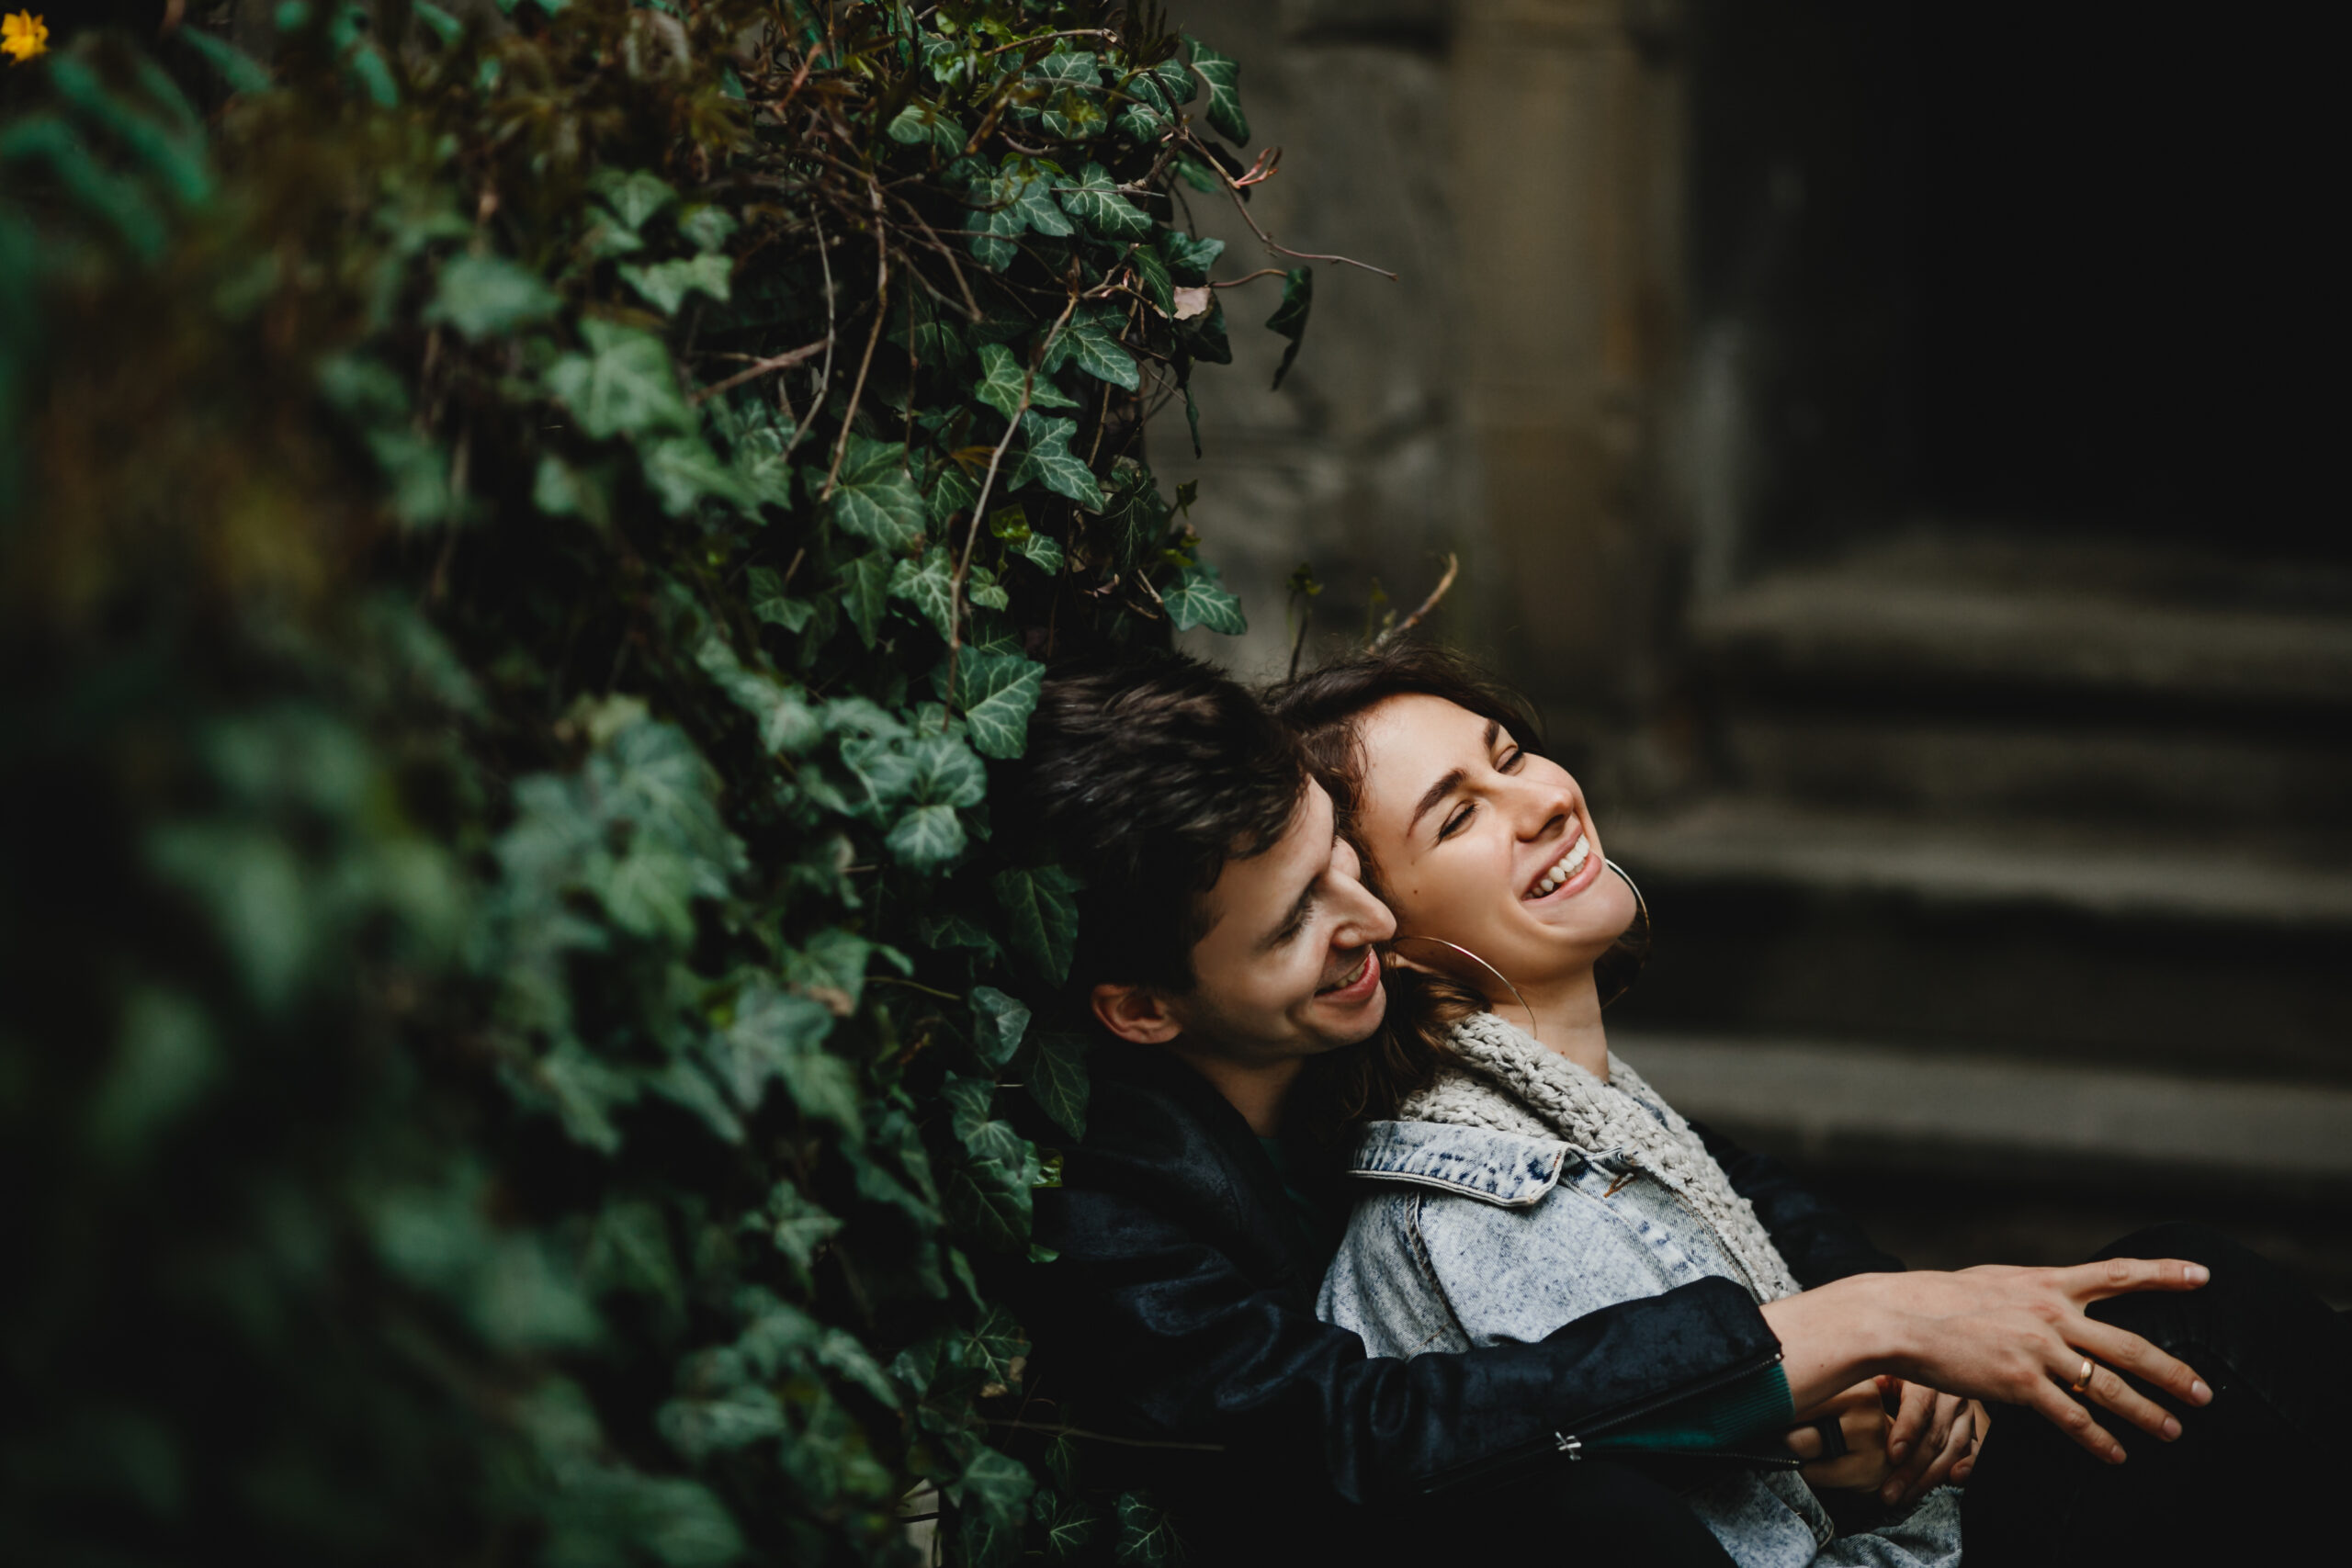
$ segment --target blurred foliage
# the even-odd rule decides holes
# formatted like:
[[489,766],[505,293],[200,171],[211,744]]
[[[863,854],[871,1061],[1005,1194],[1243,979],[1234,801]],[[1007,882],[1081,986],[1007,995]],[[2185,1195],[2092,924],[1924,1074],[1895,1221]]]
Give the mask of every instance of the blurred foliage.
[[[1191,123],[1246,140],[1235,64],[1136,6],[988,0],[929,6],[774,0],[498,0],[460,16],[424,0],[288,1],[241,51],[218,21],[69,36],[0,87],[0,1130],[11,1281],[0,1322],[7,1554],[24,1562],[721,1563],[910,1561],[902,1499],[933,1483],[950,1559],[1165,1560],[1166,1523],[1141,1496],[1086,1501],[1057,1443],[1043,1480],[988,1438],[1023,1412],[1021,1330],[981,1290],[987,1262],[1028,1253],[1032,1190],[1059,1168],[1000,1114],[1015,1085],[1073,1136],[1085,1114],[1082,1043],[1027,1024],[1069,962],[1072,877],[1017,855],[984,760],[1017,757],[1047,658],[1243,623],[1141,459],[1146,407],[1230,355],[1208,274],[1219,243],[1187,236],[1172,180],[1237,201],[1238,160]],[[1309,293],[1295,273],[1273,326],[1295,344]]]

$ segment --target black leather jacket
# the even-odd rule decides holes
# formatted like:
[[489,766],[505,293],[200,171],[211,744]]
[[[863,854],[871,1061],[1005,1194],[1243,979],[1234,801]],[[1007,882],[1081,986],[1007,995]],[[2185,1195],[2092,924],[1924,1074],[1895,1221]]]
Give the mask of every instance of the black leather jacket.
[[[1106,1043],[1093,1052],[1088,1136],[1066,1161],[1061,1188],[1039,1193],[1038,1238],[1060,1257],[1027,1273],[1022,1308],[1036,1345],[1035,1384],[1077,1425],[1141,1441],[1216,1447],[1102,1449],[1116,1466],[1178,1497],[1195,1529],[1204,1510],[1261,1527],[1266,1511],[1280,1511],[1312,1535],[1356,1508],[1442,1507],[1447,1495],[1559,1460],[1561,1438],[1752,1371],[1778,1358],[1779,1345],[1751,1299],[1733,1281],[1712,1278],[1585,1316],[1537,1342],[1399,1359],[1369,1358],[1356,1337],[1315,1316],[1321,1266],[1291,1220],[1279,1177],[1238,1111],[1175,1056],[1150,1047]],[[1701,1130],[1736,1189],[1751,1200],[1798,1280],[1808,1287],[1854,1273],[1901,1268],[1778,1166]]]

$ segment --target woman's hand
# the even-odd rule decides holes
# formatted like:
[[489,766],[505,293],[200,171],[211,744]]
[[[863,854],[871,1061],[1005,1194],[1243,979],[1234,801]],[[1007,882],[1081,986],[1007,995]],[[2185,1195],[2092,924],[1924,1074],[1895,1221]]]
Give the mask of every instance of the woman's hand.
[[1980,1403],[1883,1375],[1876,1383],[1899,1397],[1900,1406],[1890,1430],[1888,1448],[1895,1466],[1880,1489],[1882,1502],[1890,1506],[1906,1506],[1938,1485],[1966,1481],[1990,1419]]
[[[1894,1423],[1882,1397],[1881,1386],[1887,1379],[1868,1380],[1799,1415],[1803,1425],[1791,1428],[1784,1438],[1791,1452],[1805,1462],[1799,1473],[1815,1488],[1867,1491],[1881,1487],[1896,1470],[1887,1447]],[[1824,1439],[1813,1423],[1835,1417],[1848,1450],[1838,1457],[1823,1460]]]

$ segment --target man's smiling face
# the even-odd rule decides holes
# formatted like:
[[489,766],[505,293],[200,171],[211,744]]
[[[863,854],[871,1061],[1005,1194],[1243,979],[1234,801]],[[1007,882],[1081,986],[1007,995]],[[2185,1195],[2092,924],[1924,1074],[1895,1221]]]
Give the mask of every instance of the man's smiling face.
[[1362,886],[1355,852],[1335,836],[1331,802],[1320,786],[1309,784],[1284,836],[1260,856],[1227,862],[1202,904],[1206,929],[1191,952],[1195,985],[1182,994],[1155,994],[1158,1028],[1143,1032],[1104,1017],[1117,1033],[1175,1044],[1187,1054],[1214,1057],[1237,1066],[1261,1067],[1305,1058],[1367,1038],[1379,1025],[1386,1005],[1374,944],[1392,935],[1396,923],[1386,908]]

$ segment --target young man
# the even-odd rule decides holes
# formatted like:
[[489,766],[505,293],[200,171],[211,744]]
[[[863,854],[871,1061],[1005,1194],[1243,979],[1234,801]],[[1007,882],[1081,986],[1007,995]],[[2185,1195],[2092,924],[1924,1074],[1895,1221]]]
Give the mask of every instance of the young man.
[[[1806,1291],[1762,1311],[1732,1281],[1713,1278],[1577,1319],[1539,1343],[1381,1360],[1313,1311],[1330,1242],[1326,1213],[1285,1174],[1283,1102],[1316,1056],[1367,1040],[1384,1016],[1375,945],[1394,932],[1393,919],[1366,891],[1293,741],[1250,694],[1199,661],[1170,656],[1050,680],[1033,724],[1022,792],[1033,829],[1086,880],[1072,987],[1101,1027],[1086,1137],[1039,1206],[1040,1237],[1059,1259],[1031,1272],[1023,1312],[1036,1341],[1036,1389],[1074,1426],[1114,1440],[1087,1446],[1090,1474],[1146,1481],[1176,1506],[1198,1562],[1283,1561],[1308,1548],[1403,1561],[1437,1550],[1475,1562],[1532,1551],[1550,1561],[1723,1563],[1721,1549],[1654,1476],[1576,1438],[1600,1426],[1637,1449],[1786,1461],[1773,1421],[1883,1371],[2003,1403],[2047,1403],[2048,1368],[2088,1347],[2196,1404],[2207,1397],[2188,1369],[2138,1337],[2082,1315],[2092,1296],[2191,1282],[2181,1263],[1910,1276],[1768,1162],[1711,1139]],[[1914,1482],[1940,1476],[1960,1454],[1942,1452],[1955,1399],[1908,1405],[1894,1438],[1910,1450]],[[2153,1433],[2178,1424],[2103,1367],[2089,1384],[2095,1399]],[[2075,1438],[2097,1452],[2114,1446],[2084,1415]]]

